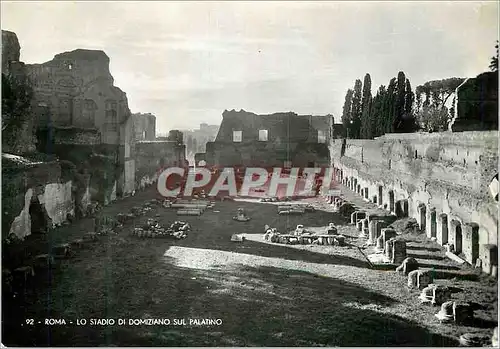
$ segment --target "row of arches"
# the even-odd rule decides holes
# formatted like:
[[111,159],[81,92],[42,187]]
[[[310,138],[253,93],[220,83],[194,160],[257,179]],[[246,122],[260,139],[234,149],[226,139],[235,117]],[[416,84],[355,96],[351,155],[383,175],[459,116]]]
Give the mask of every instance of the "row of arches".
[[397,200],[393,189],[386,190],[382,185],[377,185],[374,193],[370,196],[370,190],[373,190],[373,185],[369,185],[355,176],[346,176],[343,170],[335,168],[336,179],[351,190],[362,196],[365,200],[376,204],[399,218],[412,216],[416,219],[420,229],[425,232],[428,238],[435,238],[437,242],[441,245],[449,244],[455,254],[461,254],[466,261],[471,264],[475,264],[479,256],[479,226],[475,223],[464,223],[459,218],[443,212],[439,212],[436,208],[424,203],[417,203],[415,209],[410,212],[410,205],[412,202],[405,198]]

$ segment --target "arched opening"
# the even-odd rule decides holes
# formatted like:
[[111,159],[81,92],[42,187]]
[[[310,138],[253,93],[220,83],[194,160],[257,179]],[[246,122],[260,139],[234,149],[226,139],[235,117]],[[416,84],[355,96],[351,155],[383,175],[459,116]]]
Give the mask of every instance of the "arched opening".
[[367,186],[364,190],[364,195],[365,199],[368,199],[369,197],[369,189]]
[[375,204],[377,204],[377,196],[376,195],[372,197],[372,202]]
[[400,218],[404,217],[402,203],[402,201],[400,200],[395,203],[395,213],[398,218]]
[[458,254],[462,252],[462,229],[461,224],[457,224],[455,227],[455,236],[454,240],[455,244],[455,253]]
[[358,183],[356,191],[359,195],[361,191],[361,187]]
[[402,200],[403,204],[403,217],[408,217],[409,215],[409,205],[408,200]]
[[37,197],[35,196],[30,205],[29,210],[30,217],[31,221],[31,234],[43,234],[47,232],[47,223],[48,223],[46,215],[44,208],[40,203]]
[[430,213],[430,237],[437,237],[437,215],[435,209],[432,209]]
[[391,189],[391,191],[389,191],[389,211],[391,212],[395,212],[395,204],[394,193]]
[[417,208],[418,216],[417,216],[419,223],[418,221],[421,231],[425,231],[426,227],[426,208],[425,204],[419,204]]
[[440,227],[437,241],[442,245],[447,243],[448,241],[448,219],[447,215],[443,213],[444,214],[440,214],[439,219]]
[[378,186],[378,205],[383,205],[383,188],[380,184],[380,186]]

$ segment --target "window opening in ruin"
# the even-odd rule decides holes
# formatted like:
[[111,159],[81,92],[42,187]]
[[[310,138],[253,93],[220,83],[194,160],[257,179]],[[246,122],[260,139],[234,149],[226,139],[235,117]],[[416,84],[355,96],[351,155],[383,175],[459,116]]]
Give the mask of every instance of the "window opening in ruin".
[[233,131],[233,142],[242,142],[242,131]]
[[365,199],[368,199],[369,195],[368,192],[368,188],[365,188],[364,191],[364,195]]
[[418,154],[417,150],[415,150],[414,157],[416,160],[418,158]]
[[36,234],[42,234],[47,232],[47,220],[44,213],[44,209],[37,197],[36,199],[30,203],[29,212],[31,220],[31,233]]
[[322,130],[318,130],[318,143],[326,143],[326,133]]
[[372,198],[372,202],[376,204],[377,202],[377,196],[373,196]]
[[383,188],[384,187],[380,186],[378,188],[379,195],[378,196],[378,204],[381,205],[383,204]]
[[259,130],[259,141],[268,141],[268,130]]

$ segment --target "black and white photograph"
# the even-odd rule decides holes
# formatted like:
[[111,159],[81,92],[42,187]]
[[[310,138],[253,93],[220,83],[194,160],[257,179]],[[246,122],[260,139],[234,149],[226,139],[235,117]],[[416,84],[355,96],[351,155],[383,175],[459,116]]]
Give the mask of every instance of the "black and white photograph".
[[10,1],[1,1],[2,54],[1,115],[2,296],[0,345],[7,347],[498,347],[499,113],[498,109],[499,1]]

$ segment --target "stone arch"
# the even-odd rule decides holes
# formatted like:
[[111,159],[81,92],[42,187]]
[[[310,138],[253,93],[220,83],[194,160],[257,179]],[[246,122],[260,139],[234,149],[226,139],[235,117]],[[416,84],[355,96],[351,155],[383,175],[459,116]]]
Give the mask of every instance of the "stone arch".
[[417,207],[417,220],[421,230],[424,231],[425,231],[426,227],[426,205],[422,203],[420,203]]
[[404,217],[403,204],[402,200],[397,200],[395,204],[395,210],[394,212],[398,218],[400,218]]
[[445,245],[448,241],[448,218],[447,214],[443,213],[441,213],[438,218],[438,222],[437,240],[440,245]]
[[462,223],[457,220],[453,219],[450,223],[451,231],[451,239],[454,246],[454,250],[456,254],[458,254],[462,252],[462,241],[463,243],[462,228],[461,224]]
[[474,223],[467,223],[463,226],[463,230],[462,248],[466,261],[473,266],[479,256],[479,228],[478,224]]

